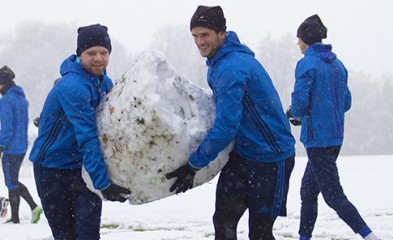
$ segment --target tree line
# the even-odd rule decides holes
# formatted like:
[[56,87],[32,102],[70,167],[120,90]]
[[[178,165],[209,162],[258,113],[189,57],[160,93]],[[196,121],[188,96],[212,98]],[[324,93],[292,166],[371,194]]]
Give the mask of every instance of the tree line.
[[[59,67],[62,61],[76,50],[76,25],[58,24],[47,24],[39,22],[27,22],[17,26],[13,33],[0,36],[0,66],[7,65],[11,67],[16,74],[15,82],[23,87],[30,103],[30,117],[31,121],[40,113],[46,96],[53,85],[53,81],[59,77]],[[393,133],[390,129],[393,124],[393,114],[391,110],[393,103],[393,74],[378,74],[352,71],[349,67],[349,85],[353,98],[352,108],[346,115],[345,136],[342,154],[349,155],[382,154],[393,154],[392,144],[393,140]],[[165,53],[168,63],[187,78],[202,87],[207,89],[205,59],[201,57],[193,42],[193,38],[186,26],[169,26],[159,31],[152,39],[151,47]],[[259,41],[257,48],[252,49],[271,77],[281,98],[284,110],[290,105],[290,98],[294,83],[294,72],[297,61],[302,57],[297,46],[294,36],[287,35],[277,39],[272,39],[269,35]],[[115,83],[135,60],[139,53],[133,50],[131,46],[125,46],[119,43],[116,38],[112,38],[113,51],[108,69],[108,73]],[[293,133],[298,142],[297,147],[298,155],[304,155],[304,149],[298,141],[300,131],[300,127],[292,127]]]

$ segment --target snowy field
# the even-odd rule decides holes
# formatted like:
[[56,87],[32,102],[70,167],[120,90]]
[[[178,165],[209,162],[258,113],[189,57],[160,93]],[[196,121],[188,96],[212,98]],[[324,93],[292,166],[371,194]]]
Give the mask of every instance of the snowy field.
[[[134,205],[105,202],[103,206],[101,239],[107,240],[214,240],[214,231],[211,219],[214,209],[214,197],[217,178],[211,181],[186,193],[142,205]],[[382,240],[393,240],[393,155],[387,156],[362,156],[340,157],[338,161],[342,183],[347,196],[357,208],[368,224]],[[301,177],[307,160],[303,157],[298,157],[292,177],[289,196],[288,209],[289,216],[285,218],[279,218],[276,222],[274,229],[276,240],[297,239],[297,230],[299,222],[299,211],[300,205],[299,192]],[[0,224],[0,240],[48,240],[53,239],[46,218],[42,218],[38,224],[30,224],[30,211],[26,202],[22,200],[20,210],[21,225]],[[314,233],[314,240],[351,240],[362,239],[353,233],[320,198],[319,215]],[[26,161],[22,169],[20,179],[29,189],[36,200],[38,201],[30,162]],[[247,212],[239,222],[238,233],[238,240],[248,240]],[[1,181],[0,196],[5,196],[7,192],[1,175]],[[2,218],[0,221],[4,222],[7,218]]]

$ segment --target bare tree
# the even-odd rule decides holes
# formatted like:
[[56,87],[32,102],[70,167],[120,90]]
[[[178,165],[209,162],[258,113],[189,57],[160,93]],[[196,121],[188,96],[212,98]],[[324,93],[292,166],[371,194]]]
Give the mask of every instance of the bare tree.
[[[18,25],[13,32],[0,38],[0,65],[8,65],[13,69],[16,75],[15,82],[24,88],[26,94],[30,104],[29,113],[31,121],[40,114],[45,99],[47,94],[52,87],[54,80],[60,77],[59,67],[63,60],[70,55],[76,52],[76,46],[77,30],[78,26],[74,25],[60,24],[46,24],[39,22],[26,22]],[[115,79],[119,78],[130,64],[129,55],[126,51],[124,46],[120,45],[116,40],[112,39],[113,50],[111,60],[108,69],[108,75]]]
[[193,38],[188,27],[184,26],[168,26],[158,31],[153,39],[152,48],[164,52],[164,53],[169,64],[175,68],[178,72],[184,75],[187,79],[204,88],[208,89],[206,77],[207,69],[204,58],[201,57],[194,43]]
[[[392,154],[393,131],[391,129],[393,125],[393,115],[392,111],[393,99],[393,75],[382,75],[382,77],[360,72],[354,72],[349,70],[349,86],[352,93],[352,100],[353,102],[351,110],[347,112],[346,117],[344,144],[342,149],[342,153],[347,155],[370,154]],[[260,46],[257,50],[257,55],[270,75],[276,87],[285,108],[290,105],[291,93],[293,90],[295,78],[294,74],[297,61],[302,57],[296,44],[296,38],[288,35],[278,39],[272,39],[269,35],[260,42]],[[296,147],[298,155],[305,155],[304,148],[298,140]],[[292,127],[292,131],[296,139],[299,139],[300,127]]]

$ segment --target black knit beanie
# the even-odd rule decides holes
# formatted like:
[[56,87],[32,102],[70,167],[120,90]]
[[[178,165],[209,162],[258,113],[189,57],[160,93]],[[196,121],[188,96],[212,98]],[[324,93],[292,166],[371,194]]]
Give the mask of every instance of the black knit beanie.
[[77,51],[76,49],[77,56],[80,56],[82,52],[89,48],[96,46],[102,46],[108,49],[108,50],[110,54],[112,49],[111,42],[111,41],[107,31],[108,31],[108,27],[98,24],[93,24],[95,25],[91,25],[78,28],[77,33],[78,31],[77,46]]
[[190,24],[190,30],[191,30],[195,27],[203,27],[211,29],[215,31],[226,31],[226,21],[222,8],[219,6],[210,7],[206,6],[201,6],[200,4],[191,19]]
[[302,22],[297,31],[297,37],[303,40],[303,42],[307,44],[307,45],[311,45],[315,43],[320,42],[327,37],[327,29],[323,24],[321,20],[317,14],[316,14],[309,17]]
[[14,73],[9,67],[5,65],[0,70],[0,85],[3,85],[3,87],[0,92],[3,96],[5,94],[8,89],[14,86],[15,86],[15,82],[12,80],[15,78],[15,74]]

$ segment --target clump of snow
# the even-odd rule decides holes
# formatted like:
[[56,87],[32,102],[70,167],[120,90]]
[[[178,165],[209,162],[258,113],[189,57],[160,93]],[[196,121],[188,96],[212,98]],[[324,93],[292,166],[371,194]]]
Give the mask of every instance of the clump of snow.
[[[97,123],[101,147],[110,177],[112,181],[131,190],[131,194],[129,200],[130,204],[141,204],[157,200],[175,194],[168,191],[175,179],[167,180],[165,175],[187,162],[189,156],[201,142],[213,123],[215,110],[211,92],[197,86],[188,80],[167,64],[163,53],[156,51],[147,51],[142,54],[123,76],[115,84],[111,92],[101,103],[97,109]],[[199,171],[195,177],[194,186],[198,186],[207,182],[214,178],[225,164],[228,159],[228,154],[232,147],[232,145],[226,149],[207,167]],[[93,190],[91,180],[86,179],[88,174],[84,172],[84,176],[89,188]]]

